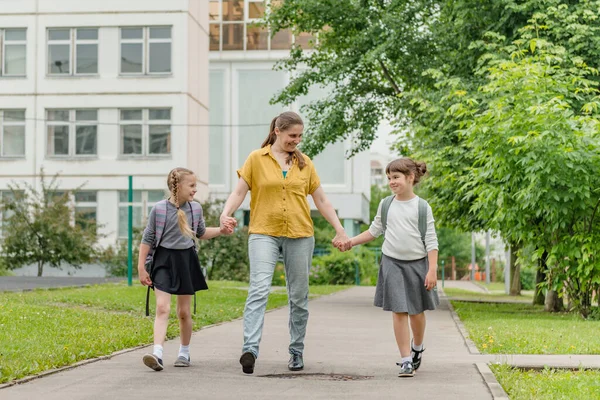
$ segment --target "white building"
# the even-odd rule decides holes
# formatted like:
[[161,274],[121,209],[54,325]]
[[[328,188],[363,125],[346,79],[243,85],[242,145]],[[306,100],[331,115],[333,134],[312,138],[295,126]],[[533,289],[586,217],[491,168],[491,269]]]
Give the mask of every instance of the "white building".
[[[295,37],[290,32],[279,32],[271,39],[269,31],[252,24],[264,15],[267,1],[209,0],[210,8],[209,26],[210,35],[210,120],[211,125],[210,132],[210,166],[209,177],[211,196],[226,197],[238,181],[236,171],[243,163],[250,152],[260,147],[267,135],[271,119],[286,109],[282,105],[269,105],[269,100],[290,81],[290,75],[283,71],[273,71],[275,61],[288,56],[291,43],[295,41],[307,49],[312,38],[306,35]],[[348,160],[344,157],[349,144],[335,143],[315,158],[314,162],[324,189],[343,222],[349,234],[356,233],[359,220],[368,224],[369,218],[370,179],[369,156],[366,151]],[[316,89],[290,107],[292,111],[300,112],[301,106],[326,94],[322,89]],[[249,196],[240,208],[248,210]]]
[[[184,166],[196,171],[199,181],[199,198],[204,200],[211,193],[216,197],[225,198],[237,184],[236,172],[251,151],[258,148],[267,135],[270,120],[284,108],[268,105],[269,99],[290,80],[286,73],[272,70],[275,61],[287,56],[293,39],[308,47],[309,36],[294,37],[285,31],[270,39],[267,31],[252,26],[252,22],[264,14],[264,1],[162,0],[96,1],[66,0],[0,0],[0,196],[5,196],[10,182],[25,182],[38,187],[41,167],[49,177],[59,172],[61,191],[84,187],[72,196],[81,217],[97,220],[106,245],[127,237],[127,200],[128,176],[133,175],[134,199],[134,225],[141,226],[151,206],[165,195],[167,171],[176,166]],[[347,144],[339,143],[331,146],[314,160],[324,188],[349,233],[356,233],[358,221],[369,222],[370,173],[368,152],[346,159]],[[293,110],[323,95],[323,91],[315,90],[292,106]],[[241,208],[248,210],[249,197]]]
[[127,236],[127,200],[128,176],[133,174],[134,200],[134,223],[139,226],[151,206],[165,195],[167,172],[175,166],[184,166],[196,171],[199,181],[199,198],[208,197],[208,35],[208,2],[193,0],[109,0],[97,1],[63,0],[0,0],[0,192],[5,195],[9,182],[22,180],[39,187],[39,169],[44,168],[46,175],[61,174],[60,189],[71,190],[83,185],[83,190],[74,195],[74,201],[85,217],[97,219],[106,244]]

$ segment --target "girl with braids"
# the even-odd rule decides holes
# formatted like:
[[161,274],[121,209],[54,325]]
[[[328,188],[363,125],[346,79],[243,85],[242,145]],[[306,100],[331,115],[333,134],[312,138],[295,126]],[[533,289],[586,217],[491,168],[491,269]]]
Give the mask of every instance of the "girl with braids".
[[[140,246],[138,269],[140,283],[154,288],[156,300],[156,315],[154,325],[154,353],[144,355],[143,360],[144,364],[155,371],[163,370],[163,346],[165,339],[170,311],[171,295],[177,295],[177,314],[179,322],[181,343],[179,353],[174,366],[179,367],[186,367],[190,365],[189,347],[192,331],[192,322],[190,310],[191,300],[196,291],[208,289],[197,257],[195,244],[197,239],[207,240],[223,234],[230,234],[234,230],[227,228],[205,227],[201,206],[193,200],[196,193],[196,176],[191,170],[183,168],[175,168],[168,174],[167,183],[170,194],[169,198],[158,203],[151,210]],[[145,262],[150,250],[155,250],[152,259],[151,275],[146,271]],[[157,238],[156,231],[161,231]]]
[[[352,238],[348,245],[339,249],[348,250],[354,246],[370,242],[382,234],[385,238],[382,247],[382,256],[376,289],[374,305],[392,313],[393,329],[401,358],[399,377],[412,377],[421,364],[426,321],[424,311],[435,310],[440,303],[436,289],[437,276],[438,244],[431,207],[426,201],[415,195],[413,188],[427,171],[425,163],[406,158],[393,160],[386,168],[386,174],[393,194],[381,201],[376,215],[368,230]],[[411,330],[413,339],[411,344]]]
[[244,312],[244,342],[240,362],[243,372],[249,374],[253,373],[255,361],[258,356],[266,306],[275,266],[281,254],[284,261],[290,312],[289,320],[290,340],[289,349],[290,357],[288,368],[293,371],[303,370],[304,364],[303,359],[304,341],[308,318],[308,275],[311,265],[314,246],[314,232],[307,195],[311,195],[318,210],[335,229],[334,243],[340,246],[346,244],[349,240],[331,204],[325,195],[315,168],[309,157],[301,153],[297,148],[303,136],[303,122],[299,115],[293,112],[284,112],[272,120],[268,136],[259,150],[253,151],[238,172],[239,179],[235,189],[226,202],[220,220],[222,229],[233,229],[237,222],[231,215],[241,204],[247,193],[251,191],[249,233],[250,285]]

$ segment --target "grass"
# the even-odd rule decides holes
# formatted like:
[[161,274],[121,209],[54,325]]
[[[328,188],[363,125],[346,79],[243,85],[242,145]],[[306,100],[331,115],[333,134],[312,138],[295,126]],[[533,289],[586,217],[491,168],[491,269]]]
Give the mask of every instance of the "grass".
[[532,293],[526,292],[519,296],[510,296],[503,293],[480,293],[462,289],[450,288],[444,288],[443,290],[446,295],[451,298],[470,299],[477,301],[513,301],[511,302],[520,301],[524,301],[531,302],[533,297]]
[[492,365],[491,368],[498,380],[512,400],[547,399],[547,400],[564,399],[574,400],[579,399],[584,400],[600,398],[600,370],[575,371],[548,369],[540,371],[524,371],[505,365]]
[[505,286],[504,282],[492,282],[489,284],[487,284],[483,282],[475,282],[479,285],[486,288],[491,291],[500,291],[504,292],[505,290]]
[[[52,290],[39,290],[20,293],[0,293],[0,384],[47,370],[61,367],[83,360],[109,354],[119,350],[152,343],[153,311],[149,319],[144,316],[146,288],[139,285],[129,287],[124,284],[107,284],[88,287]],[[197,293],[198,308],[193,318],[195,331],[205,326],[238,318],[242,315],[247,292],[247,284],[236,282],[209,282],[210,290]],[[285,288],[275,288],[267,303],[268,310],[288,304]],[[309,297],[313,298],[348,288],[348,286],[311,286]],[[173,295],[170,319],[167,334],[168,338],[178,337],[179,331],[175,311],[176,299]],[[151,294],[151,310],[154,309],[154,296]]]
[[543,306],[534,306],[526,304],[471,303],[456,301],[452,301],[453,306],[468,331],[470,337],[482,353],[501,354],[600,354],[600,321],[584,320],[576,314],[543,312]]

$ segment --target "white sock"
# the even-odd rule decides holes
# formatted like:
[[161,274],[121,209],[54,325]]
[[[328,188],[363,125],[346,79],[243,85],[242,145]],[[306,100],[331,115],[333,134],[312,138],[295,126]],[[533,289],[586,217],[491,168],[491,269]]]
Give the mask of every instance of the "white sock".
[[408,356],[409,357],[402,357],[401,362],[401,364],[405,364],[403,363],[408,362],[412,363],[412,357]]
[[190,358],[190,347],[189,345],[183,346],[185,345],[180,345],[179,352],[178,356],[182,356],[188,359]]
[[423,350],[423,344],[419,345],[414,345],[414,342],[412,347],[413,349],[414,350],[419,351]]
[[163,355],[163,346],[161,345],[156,345],[155,343],[154,347],[153,354],[157,357],[161,359],[162,359]]

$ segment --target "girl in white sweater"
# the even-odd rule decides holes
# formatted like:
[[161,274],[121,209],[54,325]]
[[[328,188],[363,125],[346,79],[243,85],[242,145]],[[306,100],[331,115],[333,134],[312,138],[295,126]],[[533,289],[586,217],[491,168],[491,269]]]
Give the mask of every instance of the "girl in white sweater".
[[[401,367],[399,377],[412,377],[421,363],[426,322],[424,310],[433,310],[440,304],[436,289],[437,277],[438,244],[431,207],[414,193],[413,188],[427,171],[425,163],[415,161],[408,158],[401,158],[391,162],[386,168],[386,173],[393,196],[380,202],[377,214],[368,230],[352,238],[350,244],[339,250],[347,250],[354,246],[370,242],[382,234],[385,234],[374,304],[379,307],[392,312],[394,333],[402,359],[397,365]],[[412,344],[410,338],[411,329],[413,338]]]

